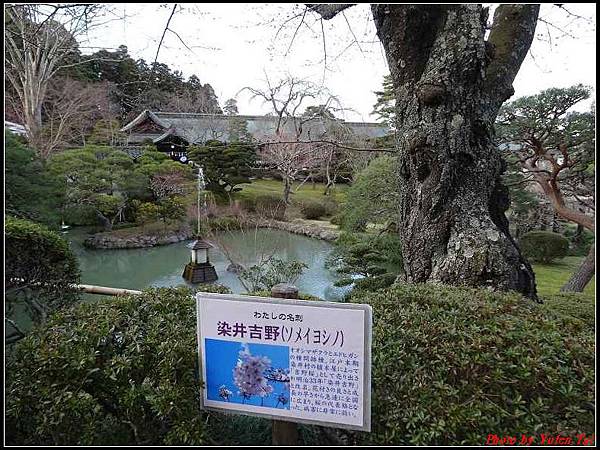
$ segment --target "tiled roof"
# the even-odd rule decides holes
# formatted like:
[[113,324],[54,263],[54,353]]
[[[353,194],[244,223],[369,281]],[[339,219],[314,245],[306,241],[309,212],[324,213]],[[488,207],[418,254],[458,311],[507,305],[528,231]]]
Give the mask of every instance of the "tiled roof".
[[[163,133],[158,133],[152,136],[154,141],[157,142],[172,134],[185,138],[190,143],[205,142],[212,139],[227,141],[235,121],[245,121],[247,131],[255,140],[264,141],[275,135],[275,131],[277,127],[277,117],[269,116],[245,115],[232,116],[216,114],[188,113],[154,112],[146,110],[131,122],[122,128],[122,131],[130,131],[130,142],[138,140],[142,142],[141,134],[135,133],[135,127],[148,119],[152,121],[164,129]],[[377,123],[347,122],[338,120],[313,119],[300,125],[300,118],[290,118],[281,125],[284,134],[295,135],[296,127],[302,126],[302,133],[300,139],[305,141],[323,139],[341,132],[363,138],[370,138],[381,137],[389,133],[389,129],[384,125]],[[148,138],[147,131],[143,137]]]

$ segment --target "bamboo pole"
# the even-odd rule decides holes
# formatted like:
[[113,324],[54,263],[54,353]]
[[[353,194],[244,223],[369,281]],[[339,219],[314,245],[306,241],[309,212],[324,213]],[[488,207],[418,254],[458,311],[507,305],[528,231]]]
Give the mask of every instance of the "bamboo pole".
[[74,285],[75,288],[89,294],[108,295],[116,296],[127,295],[138,295],[142,294],[142,291],[119,288],[115,288],[102,286],[90,285],[83,284]]

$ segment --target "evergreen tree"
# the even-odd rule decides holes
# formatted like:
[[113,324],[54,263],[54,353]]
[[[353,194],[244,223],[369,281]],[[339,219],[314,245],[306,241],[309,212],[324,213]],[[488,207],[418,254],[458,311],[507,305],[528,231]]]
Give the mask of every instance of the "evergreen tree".
[[190,147],[189,154],[190,159],[203,167],[207,183],[206,188],[216,194],[226,194],[230,199],[232,193],[237,192],[241,190],[238,185],[246,183],[250,183],[251,169],[256,157],[256,152],[254,146],[235,144],[231,145],[215,140],[209,140],[203,146]]
[[372,113],[377,115],[378,119],[386,123],[390,128],[395,129],[395,97],[391,75],[384,75],[383,86],[383,90],[374,92],[377,98]]
[[64,190],[56,178],[52,177],[46,168],[44,162],[36,155],[35,151],[20,142],[18,137],[5,130],[5,212],[16,217],[25,218],[56,228],[61,222],[60,209],[64,196]]
[[235,99],[231,98],[225,102],[224,111],[225,115],[238,115],[239,111],[238,112],[237,102]]

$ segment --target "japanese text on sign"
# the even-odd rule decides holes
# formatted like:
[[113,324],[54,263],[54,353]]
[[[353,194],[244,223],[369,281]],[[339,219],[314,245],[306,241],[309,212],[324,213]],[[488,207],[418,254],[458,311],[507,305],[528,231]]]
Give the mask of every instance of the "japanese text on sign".
[[198,325],[198,340],[204,384],[203,407],[293,421],[364,430],[370,430],[370,361],[371,309],[366,305],[347,304],[200,293],[197,297]]

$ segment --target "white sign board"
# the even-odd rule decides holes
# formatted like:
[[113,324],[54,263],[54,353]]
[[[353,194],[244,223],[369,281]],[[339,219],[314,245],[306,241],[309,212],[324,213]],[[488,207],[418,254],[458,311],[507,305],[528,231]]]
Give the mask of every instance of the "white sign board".
[[202,408],[266,417],[281,420],[360,430],[370,432],[371,396],[371,339],[372,311],[369,305],[205,293],[198,293],[196,298],[200,365],[204,387],[202,401]]

